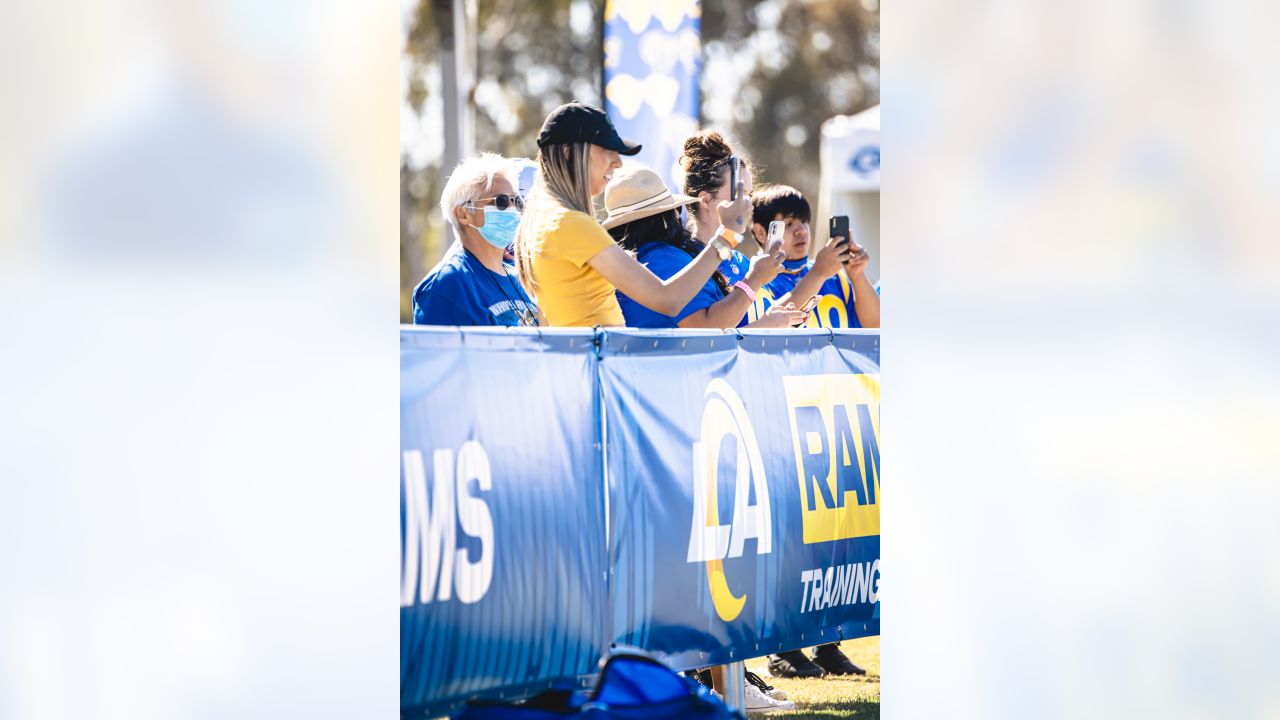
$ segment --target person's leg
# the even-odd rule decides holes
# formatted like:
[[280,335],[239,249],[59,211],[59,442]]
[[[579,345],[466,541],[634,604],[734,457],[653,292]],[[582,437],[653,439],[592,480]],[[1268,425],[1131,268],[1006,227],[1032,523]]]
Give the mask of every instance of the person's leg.
[[723,697],[725,696],[726,681],[725,680],[725,667],[721,665],[710,667],[712,682],[712,688]]

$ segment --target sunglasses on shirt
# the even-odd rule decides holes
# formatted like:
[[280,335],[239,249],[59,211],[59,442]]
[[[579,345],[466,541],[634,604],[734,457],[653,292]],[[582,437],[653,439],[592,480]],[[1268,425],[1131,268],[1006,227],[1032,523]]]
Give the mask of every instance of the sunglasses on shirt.
[[505,193],[501,193],[489,198],[482,198],[473,200],[466,208],[473,210],[478,210],[490,205],[494,206],[498,211],[504,211],[513,206],[518,211],[522,211],[524,204],[522,199],[517,195],[510,195]]

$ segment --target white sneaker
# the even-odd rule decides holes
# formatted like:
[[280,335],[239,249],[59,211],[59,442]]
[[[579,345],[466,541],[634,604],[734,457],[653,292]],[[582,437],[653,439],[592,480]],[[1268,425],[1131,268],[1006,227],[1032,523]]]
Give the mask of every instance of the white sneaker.
[[746,671],[746,677],[748,684],[754,685],[769,697],[778,700],[787,700],[788,696],[786,692],[778,688],[770,686],[766,683],[756,674],[750,671]]
[[796,704],[787,700],[777,700],[765,694],[753,685],[747,683],[745,689],[745,709],[747,713],[763,713],[794,710]]

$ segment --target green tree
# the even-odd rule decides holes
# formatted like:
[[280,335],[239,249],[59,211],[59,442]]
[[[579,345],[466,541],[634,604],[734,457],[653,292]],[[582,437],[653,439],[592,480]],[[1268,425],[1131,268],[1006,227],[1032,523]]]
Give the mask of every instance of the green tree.
[[[559,105],[574,99],[599,105],[602,58],[600,12],[596,4],[582,0],[482,0],[477,3],[477,83],[470,101],[475,109],[476,151],[490,151],[513,157],[532,157],[537,153],[534,139],[546,114]],[[401,155],[401,321],[409,321],[410,292],[423,275],[445,250],[444,226],[435,209],[447,172],[437,156],[417,166],[409,155]],[[422,0],[406,18],[402,63],[407,77],[404,102],[409,111],[421,117],[428,111],[431,77],[439,71],[439,52],[452,28],[448,2]],[[440,118],[424,118],[423,132],[439,132]]]
[[[879,103],[879,16],[877,0],[727,0],[703,5],[702,31],[706,65],[702,79],[704,125],[715,124],[730,132],[756,164],[760,181],[793,185],[812,200],[817,197],[819,174],[819,147],[821,123],[836,115],[856,113]],[[728,99],[718,86],[725,62],[746,68],[746,79]],[[729,115],[728,128],[716,116]]]

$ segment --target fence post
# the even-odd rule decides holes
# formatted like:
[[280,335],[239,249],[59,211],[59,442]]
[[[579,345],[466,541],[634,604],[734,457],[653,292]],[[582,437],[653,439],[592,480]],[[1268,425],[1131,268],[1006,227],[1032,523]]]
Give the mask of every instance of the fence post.
[[745,666],[743,661],[726,664],[724,675],[725,683],[725,702],[732,708],[746,712],[745,703]]

